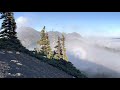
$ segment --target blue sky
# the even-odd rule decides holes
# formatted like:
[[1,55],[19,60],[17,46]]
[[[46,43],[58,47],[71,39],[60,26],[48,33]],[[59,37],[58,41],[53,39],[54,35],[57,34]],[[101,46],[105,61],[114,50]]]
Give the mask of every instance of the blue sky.
[[18,24],[18,28],[20,26],[29,26],[39,31],[43,28],[44,24],[46,26],[46,30],[49,31],[53,30],[54,31],[67,32],[65,33],[77,32],[81,34],[83,36],[120,36],[120,12],[14,12],[14,15],[16,20]]

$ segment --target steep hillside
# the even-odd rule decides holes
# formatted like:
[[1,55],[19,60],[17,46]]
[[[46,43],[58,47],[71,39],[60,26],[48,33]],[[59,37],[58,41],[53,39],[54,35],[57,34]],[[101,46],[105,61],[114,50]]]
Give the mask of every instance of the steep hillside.
[[0,78],[17,78],[15,77],[22,78],[73,78],[73,77],[64,72],[63,71],[56,68],[46,63],[42,62],[39,60],[37,60],[37,59],[26,54],[19,52],[21,53],[14,51],[10,51],[0,50]]

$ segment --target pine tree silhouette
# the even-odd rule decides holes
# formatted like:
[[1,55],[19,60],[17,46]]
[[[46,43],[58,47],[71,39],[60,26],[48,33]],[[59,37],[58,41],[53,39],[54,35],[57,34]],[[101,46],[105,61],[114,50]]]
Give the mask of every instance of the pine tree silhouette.
[[20,50],[18,51],[22,50],[26,50],[26,48],[22,46],[21,42],[17,39],[17,35],[16,28],[17,28],[16,23],[15,21],[13,12],[1,12],[2,15],[1,15],[0,19],[4,19],[3,20],[0,32],[0,49],[7,49]]
[[6,13],[2,13],[1,19],[4,19],[2,25],[1,29],[3,29],[0,33],[0,38],[12,39],[17,38],[16,35],[16,30],[15,32],[16,28],[16,25],[15,20],[13,16],[13,13],[11,12],[4,12]]

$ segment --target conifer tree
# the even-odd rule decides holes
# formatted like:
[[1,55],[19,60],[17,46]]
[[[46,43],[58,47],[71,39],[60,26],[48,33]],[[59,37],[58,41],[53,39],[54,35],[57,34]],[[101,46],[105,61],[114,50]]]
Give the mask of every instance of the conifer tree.
[[63,57],[62,55],[63,60],[68,61],[68,58],[66,54],[65,41],[65,37],[63,33],[62,35],[62,39],[61,37],[62,45],[62,49]]
[[40,45],[40,51],[43,55],[47,55],[47,50],[46,43],[46,39],[45,26],[44,26],[40,33],[41,38],[40,39],[37,43]]
[[53,54],[51,49],[50,44],[48,33],[46,33],[46,41],[47,53],[47,58],[52,59],[53,58]]
[[58,39],[57,44],[55,47],[56,51],[55,50],[54,55],[55,53],[54,58],[58,60],[62,59],[62,54],[63,56],[62,51],[61,42],[60,41],[60,37],[58,35]]
[[41,46],[40,49],[41,47],[40,53],[41,53],[45,56],[50,59],[52,59],[52,53],[51,49],[50,44],[48,33],[45,32],[45,27],[44,25],[43,29],[42,29],[40,34],[41,38],[37,43]]
[[13,12],[1,12],[2,15],[1,15],[0,19],[3,19],[2,25],[0,31],[0,49],[9,49],[20,50],[18,51],[23,50],[29,51],[24,47],[22,46],[21,42],[17,39],[17,35],[16,28],[17,28],[16,23],[15,21]]
[[1,29],[2,31],[0,33],[0,38],[12,39],[16,39],[17,38],[16,35],[16,30],[15,32],[16,28],[16,25],[15,20],[13,14],[13,12],[4,12],[0,14],[2,14],[2,15],[0,19],[4,19],[2,25]]

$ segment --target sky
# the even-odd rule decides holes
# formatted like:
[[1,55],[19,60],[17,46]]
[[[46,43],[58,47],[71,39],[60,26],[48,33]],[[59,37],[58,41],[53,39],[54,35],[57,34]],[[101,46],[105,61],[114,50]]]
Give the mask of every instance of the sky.
[[49,31],[57,31],[69,33],[74,32],[80,33],[83,36],[105,36],[116,37],[120,36],[120,12],[14,12],[14,16],[18,27],[24,26],[28,26],[33,28],[38,31],[39,31],[44,27],[42,26],[46,26],[46,30]]

